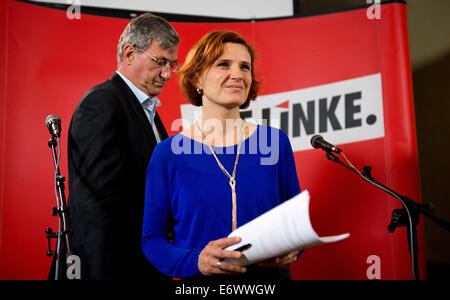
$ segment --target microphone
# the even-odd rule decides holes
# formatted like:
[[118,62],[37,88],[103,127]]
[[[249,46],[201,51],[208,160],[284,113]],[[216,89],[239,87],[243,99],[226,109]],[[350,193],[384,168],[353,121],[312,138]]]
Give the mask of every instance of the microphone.
[[311,145],[315,148],[320,148],[326,151],[327,152],[334,152],[339,154],[343,152],[342,151],[334,145],[325,141],[321,135],[314,135],[311,139]]
[[55,115],[50,115],[46,117],[45,124],[48,129],[50,133],[53,137],[58,138],[60,137],[61,129],[61,120],[59,116]]

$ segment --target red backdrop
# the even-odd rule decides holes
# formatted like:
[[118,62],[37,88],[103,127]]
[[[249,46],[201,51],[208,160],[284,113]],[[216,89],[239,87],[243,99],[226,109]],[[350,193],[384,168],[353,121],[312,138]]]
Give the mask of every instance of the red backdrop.
[[[68,126],[72,112],[87,89],[103,81],[115,71],[117,41],[128,20],[82,14],[80,20],[69,20],[64,11],[8,0],[0,3],[0,116],[1,160],[0,187],[0,279],[46,279],[50,261],[45,255],[47,243],[43,229],[48,226],[57,227],[57,220],[50,215],[51,207],[55,206],[51,152],[47,145],[49,134],[44,125],[45,116],[58,113],[63,123],[61,173],[67,176],[66,139]],[[383,133],[381,137],[357,140],[339,145],[357,167],[368,163],[374,168],[373,175],[377,180],[417,201],[420,197],[415,128],[407,35],[406,5],[393,3],[382,5],[381,19],[369,20],[364,9],[310,17],[265,21],[230,23],[172,23],[182,38],[179,53],[181,62],[195,42],[207,32],[218,29],[235,30],[242,34],[256,47],[258,54],[257,73],[262,81],[261,95],[269,95],[315,87],[376,74],[381,75]],[[303,189],[308,189],[312,196],[310,211],[313,226],[321,236],[351,232],[350,238],[341,242],[308,249],[292,268],[294,279],[365,279],[369,255],[380,256],[381,279],[412,279],[410,257],[408,252],[406,231],[403,227],[390,234],[387,230],[392,209],[402,207],[397,201],[342,167],[325,159],[323,151],[304,149],[295,152],[298,175]],[[175,76],[168,84],[160,98],[163,104],[159,110],[167,128],[171,129],[171,121],[181,117],[180,105],[185,104]],[[422,225],[419,229],[419,264],[421,279],[426,277]],[[333,139],[335,132],[327,132],[326,139]],[[341,131],[351,139],[352,131]],[[305,139],[312,137],[303,133]]]

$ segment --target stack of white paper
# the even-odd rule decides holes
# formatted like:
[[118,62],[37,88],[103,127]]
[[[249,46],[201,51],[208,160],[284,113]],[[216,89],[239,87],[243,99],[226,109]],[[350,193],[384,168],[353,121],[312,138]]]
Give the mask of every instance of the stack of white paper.
[[225,249],[228,250],[234,250],[245,245],[251,244],[251,247],[243,251],[243,256],[239,259],[226,259],[226,261],[242,265],[249,265],[261,261],[285,254],[292,251],[328,243],[339,241],[349,237],[349,233],[333,236],[323,237],[319,237],[312,227],[309,214],[309,194],[306,190],[301,193],[246,224],[238,228],[228,236],[230,237],[237,236],[242,238],[241,242]]

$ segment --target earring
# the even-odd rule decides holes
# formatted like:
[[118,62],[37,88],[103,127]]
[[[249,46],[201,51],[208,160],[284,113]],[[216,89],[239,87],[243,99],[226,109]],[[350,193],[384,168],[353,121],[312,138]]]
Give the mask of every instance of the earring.
[[196,90],[199,95],[203,94],[202,93],[202,90],[198,88]]

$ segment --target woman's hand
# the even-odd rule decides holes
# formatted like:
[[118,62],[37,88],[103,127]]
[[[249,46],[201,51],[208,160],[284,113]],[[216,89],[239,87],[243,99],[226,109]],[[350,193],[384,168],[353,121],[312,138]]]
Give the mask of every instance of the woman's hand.
[[296,250],[283,255],[267,260],[258,263],[258,265],[266,267],[289,268],[297,259],[297,257],[299,252],[300,251]]
[[229,238],[224,238],[209,242],[207,246],[203,249],[199,256],[198,261],[198,267],[201,273],[207,276],[217,274],[222,274],[233,275],[246,272],[246,268],[242,266],[238,265],[231,264],[223,261],[223,259],[228,258],[233,258],[237,259],[241,257],[242,253],[238,251],[223,250],[227,247],[239,243],[242,239],[238,237],[231,237]]

